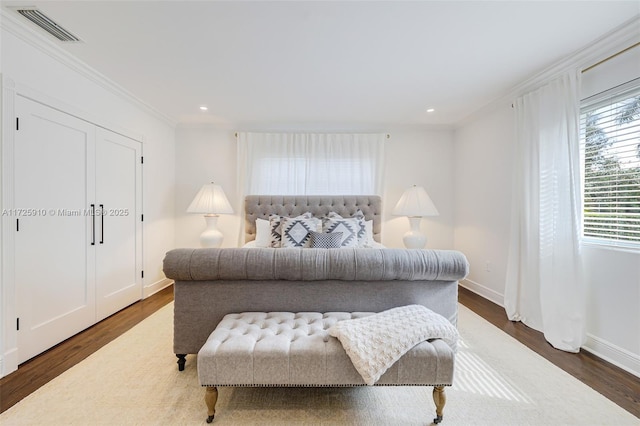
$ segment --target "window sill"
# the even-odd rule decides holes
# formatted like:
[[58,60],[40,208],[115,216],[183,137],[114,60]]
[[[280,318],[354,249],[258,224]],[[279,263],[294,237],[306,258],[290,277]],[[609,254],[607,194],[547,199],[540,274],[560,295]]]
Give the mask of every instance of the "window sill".
[[635,244],[631,243],[614,243],[604,240],[595,239],[591,238],[583,238],[581,241],[581,246],[585,247],[596,248],[607,250],[617,251],[629,253],[640,254],[640,245]]

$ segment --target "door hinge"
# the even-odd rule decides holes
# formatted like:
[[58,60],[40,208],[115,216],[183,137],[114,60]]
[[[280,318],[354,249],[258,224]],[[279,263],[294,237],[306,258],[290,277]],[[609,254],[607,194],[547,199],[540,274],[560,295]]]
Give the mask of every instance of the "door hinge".
[[16,117],[16,130],[19,130],[19,117]]
[[144,158],[145,157],[141,156],[141,164],[144,164]]
[[18,316],[16,323],[17,331],[21,330],[20,329],[20,319]]
[[141,214],[141,221],[144,221],[144,216],[145,215]]
[[141,278],[144,278],[144,270],[142,270],[141,273]]
[[16,219],[16,230],[18,233],[20,229],[19,228],[19,219]]

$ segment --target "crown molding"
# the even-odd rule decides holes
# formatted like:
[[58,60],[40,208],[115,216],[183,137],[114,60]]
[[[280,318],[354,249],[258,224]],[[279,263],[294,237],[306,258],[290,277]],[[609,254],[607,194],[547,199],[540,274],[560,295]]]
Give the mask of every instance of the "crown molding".
[[73,71],[81,75],[111,93],[123,100],[136,106],[152,116],[173,128],[177,125],[177,121],[171,117],[161,112],[139,98],[98,71],[66,51],[49,39],[35,30],[26,26],[26,23],[21,22],[14,14],[6,10],[0,9],[0,29],[4,29],[21,40],[66,66]]
[[516,97],[533,90],[564,72],[573,69],[585,69],[606,59],[612,55],[640,42],[640,13],[618,27],[552,65],[538,72],[512,88],[506,93],[490,102],[456,123],[454,128],[460,128],[474,121],[479,117],[500,107],[511,104]]
[[395,131],[410,132],[453,131],[455,126],[447,124],[391,123],[393,122],[377,123],[351,123],[329,122],[249,122],[225,123],[203,122],[181,122],[175,127],[180,130],[187,129],[206,129],[226,131],[271,132],[309,132],[332,133],[389,133]]

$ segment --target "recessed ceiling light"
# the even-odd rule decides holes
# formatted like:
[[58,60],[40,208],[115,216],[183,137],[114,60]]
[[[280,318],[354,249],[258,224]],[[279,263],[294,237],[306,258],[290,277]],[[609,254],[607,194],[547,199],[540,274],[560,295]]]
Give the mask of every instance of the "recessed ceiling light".
[[434,108],[430,108],[425,111],[428,113],[430,113],[435,111],[435,110]]
[[199,110],[206,111],[208,110],[208,107],[203,105],[203,106],[198,107],[201,109]]

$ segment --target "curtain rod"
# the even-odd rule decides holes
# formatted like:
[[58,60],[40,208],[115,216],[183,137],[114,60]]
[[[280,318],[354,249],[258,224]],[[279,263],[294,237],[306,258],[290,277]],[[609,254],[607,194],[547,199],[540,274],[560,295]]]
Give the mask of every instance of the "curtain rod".
[[[390,135],[388,132],[386,135],[386,139],[390,139]],[[234,135],[237,139],[238,135],[238,132],[236,132],[235,131]]]
[[640,45],[640,42],[638,42],[634,44],[610,56],[605,58],[581,71],[581,73],[584,73],[610,60]]
[[[638,42],[616,53],[609,56],[582,70],[581,73],[584,73],[610,60],[636,47],[640,46],[640,42]],[[512,102],[511,107],[514,108],[514,104]]]

